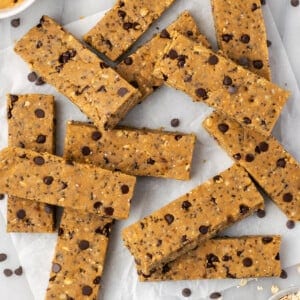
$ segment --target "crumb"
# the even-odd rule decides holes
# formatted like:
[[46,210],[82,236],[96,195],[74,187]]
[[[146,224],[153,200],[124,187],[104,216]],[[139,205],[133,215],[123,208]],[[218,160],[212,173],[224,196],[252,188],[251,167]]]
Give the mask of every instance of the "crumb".
[[272,285],[271,290],[272,294],[276,294],[279,290],[279,287],[275,285]]
[[264,290],[263,289],[263,287],[261,286],[257,286],[257,290],[260,291]]
[[241,279],[239,283],[240,286],[242,287],[247,285],[248,281],[247,279]]

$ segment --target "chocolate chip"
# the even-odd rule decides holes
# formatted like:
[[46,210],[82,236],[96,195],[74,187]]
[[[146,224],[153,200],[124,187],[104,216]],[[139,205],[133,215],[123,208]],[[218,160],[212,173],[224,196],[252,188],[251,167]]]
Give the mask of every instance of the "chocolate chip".
[[231,40],[233,39],[233,35],[231,34],[223,34],[222,36],[222,40],[227,43]]
[[254,60],[253,63],[253,67],[257,69],[262,69],[263,67],[263,62],[260,60]]
[[83,148],[82,146],[81,153],[85,156],[87,156],[91,154],[91,150],[88,146],[84,146]]
[[130,81],[130,83],[134,88],[138,89],[139,87],[139,86],[138,82],[134,80],[135,81]]
[[233,158],[236,160],[240,160],[241,158],[241,154],[239,153],[237,153],[233,155]]
[[179,68],[183,68],[186,62],[186,58],[188,58],[184,55],[179,55],[178,58],[178,62],[177,64]]
[[93,206],[95,209],[99,209],[102,205],[102,203],[98,201],[99,202],[95,202]]
[[186,75],[184,78],[184,82],[191,82],[192,80],[192,75]]
[[232,80],[231,77],[227,76],[224,76],[223,83],[225,86],[230,86],[232,84]]
[[171,269],[168,264],[165,264],[162,269],[162,273],[165,274],[171,270]]
[[216,65],[219,61],[218,57],[215,55],[210,55],[209,60],[208,58],[208,63],[211,65]]
[[45,82],[43,78],[42,77],[38,77],[38,78],[35,83],[35,85],[40,86],[45,84]]
[[288,202],[288,203],[292,201],[293,199],[293,195],[290,193],[285,193],[283,196],[283,200],[284,202]]
[[181,139],[182,137],[182,135],[175,135],[175,140],[177,141]]
[[254,161],[255,157],[253,154],[246,154],[245,160],[248,162],[250,162]]
[[243,34],[240,38],[240,40],[241,42],[246,44],[250,42],[250,36],[247,34]]
[[46,136],[41,134],[40,136],[39,134],[36,140],[37,143],[42,144],[46,142]]
[[52,266],[52,272],[57,273],[59,273],[61,270],[61,265],[57,263],[53,263]]
[[160,37],[163,38],[170,39],[170,35],[168,31],[166,29],[162,30],[162,32],[160,33]]
[[32,73],[29,73],[27,77],[30,82],[35,82],[36,81],[38,77],[36,73],[34,72],[30,72]]
[[171,126],[174,127],[178,127],[180,124],[180,120],[177,118],[175,118],[171,120]]
[[239,207],[241,215],[242,213],[243,215],[248,213],[249,211],[249,207],[243,204],[242,203]]
[[258,9],[258,7],[256,3],[253,3],[251,7],[251,10],[254,11],[257,9]]
[[118,92],[117,92],[120,97],[123,97],[124,96],[129,92],[127,88],[123,87],[119,89]]
[[102,135],[101,132],[97,131],[94,131],[91,136],[92,138],[92,140],[97,141],[100,139],[101,139]]
[[214,255],[216,254],[211,253],[207,255],[206,256],[206,267],[209,268],[215,268],[215,264],[213,263],[219,262],[219,260],[218,256]]
[[278,252],[275,257],[276,260],[280,260],[280,253]]
[[252,123],[251,119],[247,117],[244,117],[243,120],[244,123],[247,124],[247,125]]
[[43,45],[44,44],[40,41],[38,41],[36,45],[37,50],[38,49],[42,47]]
[[214,292],[210,294],[210,299],[217,299],[221,298],[221,293],[217,292]]
[[4,253],[0,253],[0,262],[2,262],[6,260],[7,259],[7,255]]
[[168,54],[169,58],[175,60],[173,59],[177,59],[178,58],[178,54],[176,50],[172,49],[171,49]]
[[286,164],[286,162],[284,158],[279,158],[281,159],[278,159],[276,163],[277,167],[284,168],[285,168]]
[[35,164],[40,166],[44,164],[45,162],[44,158],[40,156],[35,156],[33,160]]
[[238,59],[238,63],[242,66],[247,67],[249,67],[250,63],[249,59],[246,57],[243,56]]
[[132,65],[133,61],[134,60],[130,57],[128,57],[124,59],[124,63],[127,65]]
[[243,259],[243,264],[245,267],[249,267],[252,266],[253,262],[251,258],[247,257]]
[[8,269],[4,269],[3,273],[4,273],[5,276],[9,277],[13,275],[13,274],[12,270]]
[[123,25],[123,29],[128,30],[132,28],[133,28],[133,23],[129,22],[125,22]]
[[207,234],[209,229],[209,227],[204,225],[201,225],[199,228],[199,232],[202,234]]
[[272,43],[270,40],[267,40],[267,46],[268,48],[271,47]]
[[44,209],[45,212],[49,214],[53,212],[53,206],[48,204],[45,204]]
[[47,185],[51,185],[54,179],[52,176],[46,176],[43,178],[43,182]]
[[280,276],[281,279],[286,279],[288,276],[287,272],[284,270],[282,270]]
[[39,118],[44,118],[45,117],[45,113],[44,110],[40,109],[36,109],[35,112],[36,117]]
[[166,214],[164,217],[165,221],[169,224],[168,225],[172,224],[174,220],[174,216],[171,214]]
[[182,296],[187,297],[191,296],[192,293],[190,289],[188,288],[184,288],[182,291]]
[[188,210],[192,205],[188,200],[186,200],[182,202],[182,207],[184,210]]
[[228,89],[229,94],[235,94],[237,91],[237,87],[235,86],[229,86]]
[[126,12],[122,10],[118,10],[118,16],[123,19],[126,17]]
[[227,255],[225,255],[222,257],[222,261],[228,261],[232,259],[232,257]]
[[112,223],[108,223],[102,227],[99,227],[95,229],[95,233],[98,234],[105,235],[103,236],[109,237],[111,231],[111,227]]
[[26,211],[23,209],[21,209],[17,211],[16,215],[18,219],[24,219],[26,216]]
[[0,200],[3,200],[5,196],[4,194],[0,193]]
[[199,88],[195,90],[195,92],[197,96],[202,98],[204,100],[208,99],[208,96],[206,90],[202,88]]
[[218,175],[217,175],[213,177],[214,182],[217,183],[221,182],[222,180],[222,176]]
[[268,143],[264,142],[261,142],[259,145],[259,149],[263,152],[267,152],[269,148],[269,147]]
[[266,236],[262,238],[262,240],[263,244],[267,244],[272,242],[273,240],[273,238],[271,237]]
[[111,216],[112,216],[114,212],[114,208],[110,207],[105,207],[104,210],[105,214]]
[[100,62],[100,64],[99,64],[101,69],[109,68],[109,64],[108,66],[105,62]]
[[81,250],[85,250],[89,248],[90,246],[89,241],[85,240],[81,240],[78,245],[80,249]]
[[93,291],[91,287],[87,285],[85,286],[83,286],[82,289],[82,294],[86,296],[90,296],[91,295]]
[[295,7],[299,6],[299,0],[291,0],[290,2],[293,7]]
[[12,19],[11,22],[11,26],[15,28],[20,26],[20,18],[15,18],[17,19]]
[[151,159],[153,158],[148,158],[147,160],[147,164],[154,165],[155,164],[155,160]]
[[295,222],[292,220],[288,220],[286,224],[286,227],[289,229],[293,229],[295,226]]
[[218,125],[219,132],[220,130],[222,133],[226,133],[229,129],[229,126],[227,124],[223,123],[219,124]]
[[101,280],[101,278],[102,277],[99,276],[95,277],[95,279],[93,281],[94,284],[96,285],[100,284]]
[[23,269],[20,265],[18,268],[14,270],[15,275],[20,276],[23,274]]
[[58,232],[58,236],[60,236],[64,234],[64,229],[61,227],[59,227]]
[[128,194],[129,190],[129,189],[128,185],[124,184],[121,186],[121,190],[122,194]]
[[265,210],[261,209],[258,209],[257,211],[257,215],[259,218],[263,218],[267,215],[266,214]]
[[186,33],[186,34],[188,37],[192,37],[194,34],[191,30],[187,30]]

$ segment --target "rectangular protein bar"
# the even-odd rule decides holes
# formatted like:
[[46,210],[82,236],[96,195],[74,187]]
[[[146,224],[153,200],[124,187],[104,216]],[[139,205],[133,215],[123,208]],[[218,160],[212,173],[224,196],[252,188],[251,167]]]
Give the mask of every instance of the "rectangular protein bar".
[[130,201],[132,197],[136,180],[135,177],[95,167],[90,165],[80,164],[46,153],[39,153],[29,150],[11,147],[5,149],[0,152],[0,189],[9,194],[19,197],[64,207],[67,207],[118,219],[128,218],[130,206]]
[[235,165],[167,205],[143,219],[123,230],[123,239],[125,244],[134,257],[139,269],[147,276],[154,270],[184,254],[228,226],[249,215],[256,210],[262,207],[263,203],[263,199],[247,174],[244,169]]
[[113,171],[118,170],[124,173],[136,176],[150,176],[172,178],[182,180],[189,180],[194,147],[195,147],[196,137],[192,134],[186,135],[179,133],[174,133],[145,129],[119,128],[101,133],[92,125],[82,123],[70,122],[67,126],[65,142],[65,156],[69,159],[82,163],[89,163]]
[[272,129],[288,97],[289,93],[263,78],[259,77],[248,70],[246,70],[220,55],[216,54],[199,43],[193,41],[179,34],[174,33],[174,37],[165,50],[165,54],[163,59],[159,61],[155,68],[154,74],[157,76],[163,75],[166,83],[175,88],[183,91],[190,95],[195,102],[204,102],[213,107],[235,118],[239,122],[264,133],[269,133]]
[[[54,122],[55,114],[55,108],[54,97],[50,95],[32,94],[26,95],[7,95],[8,119],[8,141],[9,145],[19,147],[31,149],[40,152],[46,152],[53,153],[55,144],[54,140],[55,126]],[[7,205],[7,232],[53,232],[55,225],[55,211],[50,205],[20,198],[9,195]]]
[[227,238],[221,238],[211,239],[206,241],[192,250],[164,266],[162,271],[153,272],[149,276],[145,276],[140,272],[139,277],[140,281],[186,280],[209,279],[243,278],[258,277],[271,277],[280,276],[281,272],[280,258],[279,251],[280,253],[281,236],[247,236],[249,237]]
[[139,89],[142,95],[141,100],[145,98],[149,95],[156,89],[164,84],[163,79],[154,76],[153,74],[155,63],[161,59],[166,46],[171,37],[171,32],[176,31],[195,41],[200,42],[209,49],[210,45],[205,36],[201,34],[194,19],[187,10],[180,15],[178,19],[160,33],[153,37],[152,39],[142,46],[135,52],[123,60],[117,67],[117,72],[124,78],[134,86]]
[[154,21],[160,17],[163,13],[175,0],[148,1],[146,0],[118,0],[114,7],[109,11],[105,15],[88,33],[84,35],[84,41],[100,52],[106,55],[110,59],[115,61],[132,46],[150,26]]
[[271,72],[269,64],[269,57],[267,45],[267,37],[262,10],[261,1],[259,0],[211,0],[215,27],[218,44],[224,55],[256,74],[269,80],[271,79]]
[[34,70],[38,72],[46,82],[53,85],[58,91],[66,96],[86,114],[95,124],[99,128],[112,128],[125,116],[128,111],[136,105],[140,97],[139,91],[135,89],[116,72],[110,68],[93,53],[85,47],[75,38],[52,19],[43,15],[39,24],[28,32],[15,46],[15,52],[21,56],[30,66]]
[[112,223],[112,219],[108,218],[102,218],[94,214],[88,214],[84,212],[67,208],[64,210],[58,234],[58,238],[54,255],[49,282],[45,299],[47,300],[68,299],[96,299],[100,288],[100,282],[103,271],[108,244],[108,240]]
[[283,147],[273,136],[265,136],[255,131],[242,126],[239,123],[220,113],[215,112],[202,123],[206,129],[231,156],[242,166],[247,170],[254,179],[265,191],[270,197],[286,215],[290,219],[296,221],[300,221],[300,168],[299,164]]

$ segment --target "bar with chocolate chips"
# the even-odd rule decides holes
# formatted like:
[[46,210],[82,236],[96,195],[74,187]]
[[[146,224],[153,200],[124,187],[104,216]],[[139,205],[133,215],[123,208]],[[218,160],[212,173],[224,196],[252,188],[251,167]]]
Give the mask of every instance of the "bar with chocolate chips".
[[65,157],[81,163],[87,163],[96,165],[100,167],[114,171],[117,170],[130,175],[139,176],[150,176],[170,178],[181,180],[188,180],[190,176],[191,165],[196,139],[195,135],[178,133],[165,132],[157,130],[126,128],[120,128],[109,131],[100,132],[92,125],[75,122],[70,122],[67,126],[65,142]]
[[201,243],[215,235],[216,233],[230,225],[244,218],[263,206],[263,199],[246,172],[240,167],[235,165],[204,183],[155,212],[134,224],[124,229],[122,235],[124,243],[134,257],[140,271],[147,276],[156,270],[162,269],[162,266],[191,250]]
[[233,117],[242,124],[268,134],[272,129],[281,112],[282,109],[287,100],[289,93],[263,78],[256,75],[220,55],[216,54],[201,44],[175,32],[173,38],[169,43],[164,52],[164,58],[157,63],[154,72],[155,76],[162,76],[167,84],[175,88],[183,91],[190,95],[195,102],[204,102],[213,107]]
[[148,1],[140,0],[118,0],[114,7],[109,11],[105,15],[89,32],[84,35],[84,41],[89,44],[98,51],[106,55],[110,59],[115,61],[132,46],[150,26],[154,21],[160,17],[163,13],[175,0]]
[[280,253],[281,236],[247,236],[245,237],[231,238],[233,237],[210,239],[203,243],[187,253],[179,257],[175,260],[167,264],[159,271],[155,271],[148,276],[145,276],[139,271],[139,281],[146,281],[184,280],[211,279],[241,278],[260,277],[279,277],[281,271],[280,258],[279,251]]
[[212,8],[217,39],[219,47],[225,56],[233,60],[237,63],[260,76],[270,80],[271,78],[271,72],[269,64],[269,59],[266,30],[263,17],[261,1],[259,0],[211,0]]
[[260,133],[242,126],[239,123],[223,114],[215,112],[202,123],[206,129],[230,155],[239,164],[245,168],[254,179],[265,191],[275,203],[286,215],[291,220],[300,221],[300,168],[299,164],[284,148],[272,135],[266,136]]
[[[15,95],[9,94],[7,97],[8,137],[8,142],[10,146],[32,149],[38,152],[46,152],[53,153],[55,144],[54,140],[55,126],[54,118],[55,116],[55,108],[54,97],[50,95],[33,94],[21,95]],[[51,205],[28,200],[12,196],[8,196],[7,211],[7,232],[53,232],[55,225],[55,211]]]
[[177,20],[142,46],[132,54],[124,59],[117,67],[117,72],[135,87],[138,88],[142,95],[141,101],[151,94],[155,90],[164,84],[163,79],[155,77],[153,74],[155,63],[162,58],[164,49],[171,38],[170,34],[174,31],[177,31],[191,39],[201,43],[205,46],[209,48],[210,46],[205,36],[201,34],[194,19],[188,11],[185,11],[179,16]]
[[85,113],[95,124],[100,129],[104,128],[107,129],[114,127],[126,114],[131,109],[136,105],[140,97],[140,93],[111,68],[110,68],[93,53],[85,47],[74,37],[52,19],[43,15],[39,24],[33,28],[15,44],[15,52],[21,56],[29,65],[30,67],[40,75],[43,80],[52,85],[61,93],[67,97]]
[[0,151],[0,190],[15,196],[28,199],[59,206],[67,207],[118,219],[125,219],[129,216],[130,203],[134,190],[136,178],[119,172],[114,172],[89,165],[76,163],[48,153],[40,153],[20,148],[10,147]]
[[100,283],[103,270],[107,250],[110,231],[113,220],[109,218],[102,218],[94,214],[88,214],[84,212],[68,208],[64,210],[58,233],[58,238],[54,255],[49,282],[45,298],[46,300],[69,299],[96,299],[100,288]]

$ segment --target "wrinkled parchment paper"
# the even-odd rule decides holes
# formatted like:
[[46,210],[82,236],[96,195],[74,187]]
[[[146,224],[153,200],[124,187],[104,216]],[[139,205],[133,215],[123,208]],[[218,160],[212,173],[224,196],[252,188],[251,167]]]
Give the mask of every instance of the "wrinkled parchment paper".
[[[186,133],[194,132],[198,139],[193,162],[192,179],[187,182],[150,178],[139,178],[135,195],[132,204],[131,215],[128,220],[116,223],[113,231],[102,283],[101,299],[110,300],[138,300],[142,299],[153,300],[165,299],[169,300],[182,299],[181,290],[187,286],[194,292],[189,299],[206,299],[211,292],[225,289],[239,284],[239,280],[204,280],[180,282],[146,283],[138,283],[132,257],[122,244],[121,237],[121,229],[164,205],[230,166],[233,162],[229,157],[203,129],[201,123],[212,110],[204,104],[192,102],[185,94],[163,86],[152,95],[143,103],[132,110],[124,120],[124,124],[138,127],[161,128],[172,131],[170,120],[175,117],[181,120],[179,130]],[[3,233],[0,238],[3,245],[2,235],[13,244],[16,252],[11,252],[15,258],[14,265],[21,264],[25,271],[22,284],[22,293],[21,285],[14,280],[10,282],[17,288],[4,289],[6,281],[0,280],[0,290],[7,299],[38,300],[43,299],[47,285],[50,266],[56,240],[56,234],[8,234]],[[5,93],[50,93],[55,95],[57,102],[58,142],[57,153],[62,154],[65,124],[67,120],[86,120],[79,110],[49,85],[38,87],[27,81],[28,67],[13,51],[12,47],[0,52],[0,125],[0,148],[7,146],[7,128],[5,106]],[[299,127],[300,117],[299,91],[285,52],[271,15],[267,9],[265,9],[269,39],[273,42],[270,50],[273,81],[293,93],[273,133],[299,161],[300,157],[300,137],[295,135]],[[283,242],[281,255],[284,268],[300,262],[300,243],[299,239],[300,229],[299,223],[294,230],[285,229],[286,218],[271,201],[267,199],[266,204],[267,217],[263,219],[253,216],[233,226],[224,233],[234,236],[249,234],[282,234]],[[215,45],[214,31],[209,0],[202,1],[192,0],[179,0],[151,29],[138,44],[150,38],[154,32],[165,27],[174,20],[184,9],[188,9],[196,19],[202,32],[206,34],[211,42]],[[66,28],[79,38],[92,27],[103,14],[103,12],[69,24]],[[6,204],[4,200],[0,204],[1,215],[6,218]]]

